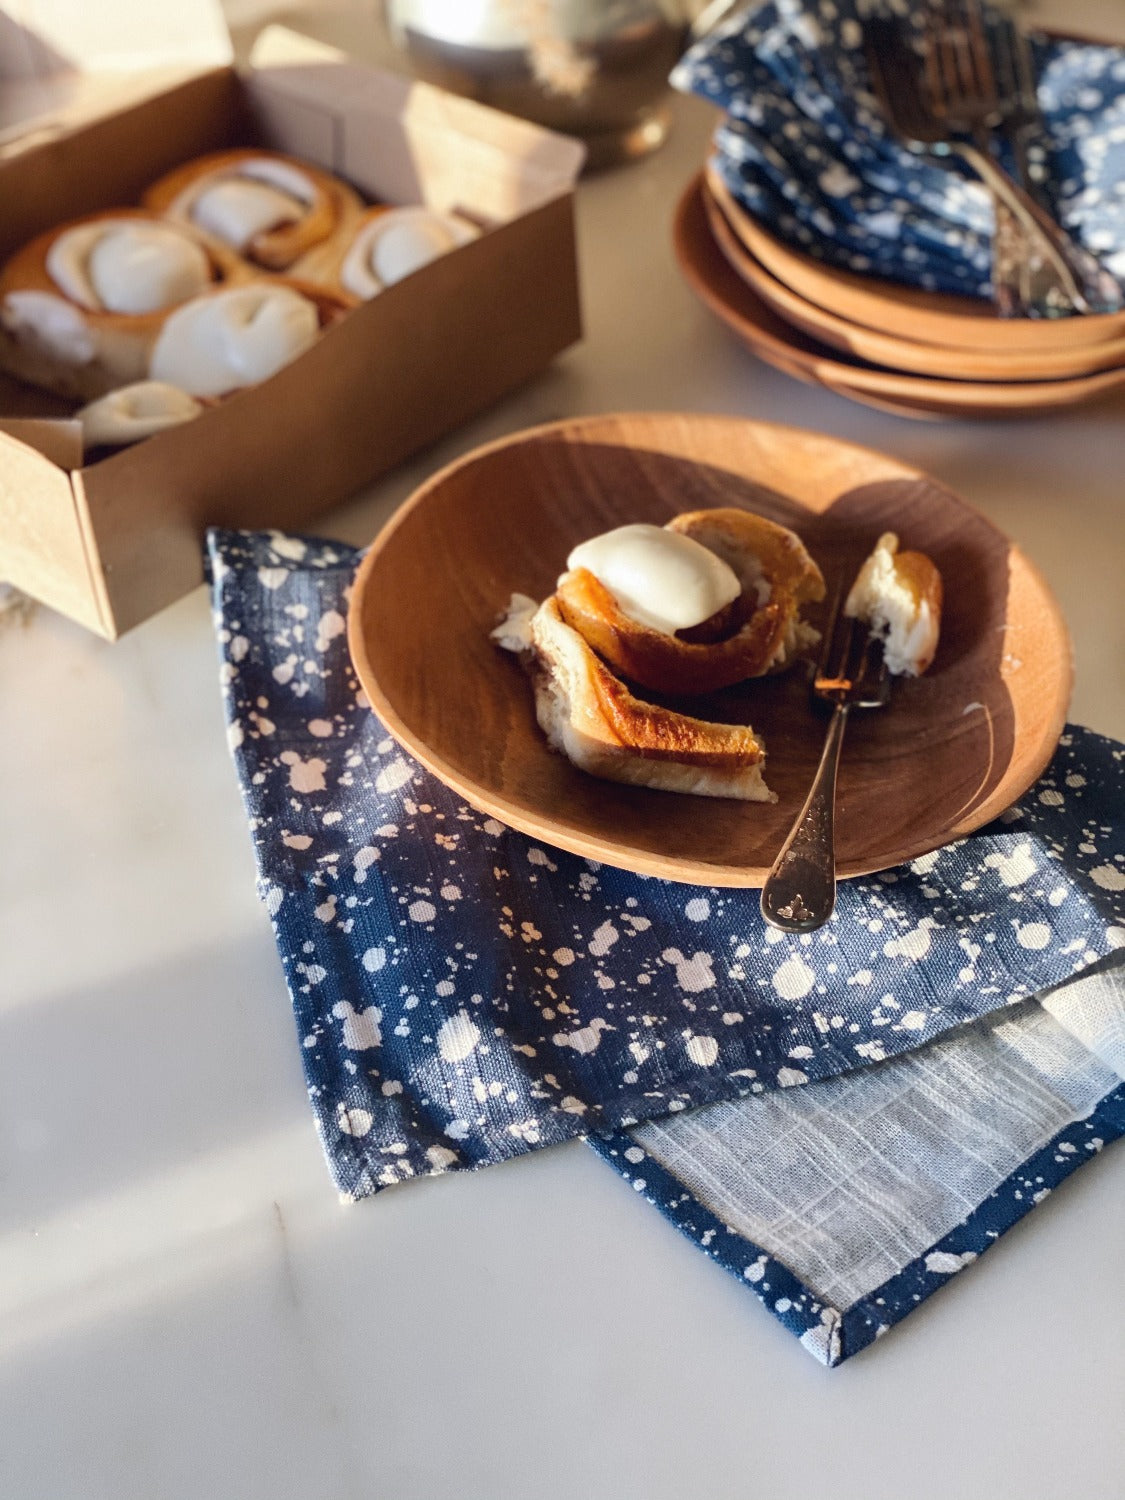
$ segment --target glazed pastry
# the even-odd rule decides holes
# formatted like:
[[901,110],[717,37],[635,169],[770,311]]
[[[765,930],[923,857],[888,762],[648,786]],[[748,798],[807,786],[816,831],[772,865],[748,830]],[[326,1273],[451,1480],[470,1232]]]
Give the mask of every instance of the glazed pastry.
[[819,639],[819,634],[799,618],[803,605],[824,598],[824,578],[794,531],[734,507],[680,514],[664,527],[626,526],[575,548],[555,593],[562,617],[617,673],[646,688],[671,695],[704,694],[782,668]]
[[193,419],[204,410],[203,403],[179,388],[157,381],[143,381],[116,390],[90,403],[74,415],[81,424],[84,448],[88,451],[100,447],[118,447],[131,444]]
[[603,779],[683,793],[755,801],[776,801],[763,780],[764,746],[749,727],[709,722],[638,700],[564,619],[557,599],[553,596],[540,605],[522,595],[514,595],[507,615],[491,636],[498,646],[520,654],[533,678],[537,719],[550,744],[583,771]]
[[883,641],[884,659],[891,674],[917,676],[930,667],[937,649],[943,600],[942,576],[927,555],[911,551],[899,552],[899,537],[889,531],[880,537],[873,552],[862,567],[845,601],[844,614],[863,620]]
[[146,376],[150,353],[170,309],[203,292],[247,274],[233,255],[207,243],[188,227],[166,222],[142,210],[120,209],[88,216],[40,235],[15,254],[0,271],[0,363],[18,377],[66,396],[89,399]]
[[327,280],[342,295],[357,302],[366,301],[432,261],[479,236],[477,227],[459,216],[437,212],[421,205],[395,208],[375,207],[365,214],[343,250],[331,259],[315,254],[297,268],[304,274]]
[[313,344],[324,322],[331,319],[340,306],[325,295],[307,287],[271,280],[259,279],[240,286],[203,295],[181,306],[166,319],[153,350],[149,368],[151,378],[177,387],[195,397],[219,397],[266,380]]
[[187,223],[259,267],[271,271],[289,271],[304,256],[338,236],[341,247],[349,240],[363,203],[350,187],[329,173],[282,154],[241,148],[196,158],[167,174],[145,192],[143,201],[147,208],[174,221]]

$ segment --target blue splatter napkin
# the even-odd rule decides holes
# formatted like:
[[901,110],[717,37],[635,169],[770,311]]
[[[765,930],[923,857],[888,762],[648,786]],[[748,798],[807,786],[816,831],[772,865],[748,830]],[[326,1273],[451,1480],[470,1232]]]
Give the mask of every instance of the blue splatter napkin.
[[[671,77],[677,88],[703,96],[727,112],[715,134],[713,162],[734,197],[782,239],[837,266],[934,290],[978,296],[990,295],[991,198],[962,162],[911,153],[888,132],[871,91],[863,52],[858,0],[766,0],[733,17],[687,52]],[[1125,276],[1125,201],[1118,187],[1125,172],[1125,49],[1040,38],[1032,40],[1045,133],[1030,147],[1056,215],[1117,277]]]
[[[917,1256],[857,1254],[870,1271],[857,1279],[847,1253],[808,1268],[762,1205],[797,1195],[780,1213],[803,1247],[830,1235],[808,1204],[829,1202],[810,1165],[843,1120],[867,1171],[881,1143],[861,1126],[875,1096],[852,1097],[850,1077],[879,1080],[876,1092],[908,1116],[889,1137],[931,1152],[935,1200],[909,1214],[913,1237],[897,1224],[875,1236],[942,1257],[979,1253],[934,1247],[1024,1161],[1116,1087],[1112,1044],[1009,1033],[1024,1009],[1038,1021],[1041,991],[1073,979],[1125,944],[1125,842],[1119,816],[1124,749],[1084,730],[1069,731],[1044,779],[998,825],[896,871],[843,885],[835,917],[819,934],[793,939],[763,926],[755,893],[693,887],[638,877],[543,846],[475,811],[403,754],[368,708],[350,665],[345,636],[346,595],[360,554],[344,545],[269,533],[211,532],[208,546],[230,740],[257,854],[260,893],[272,920],[296,1015],[308,1089],[326,1155],[342,1195],[354,1200],[419,1174],[477,1167],[578,1136],[598,1135],[602,1154],[796,1328],[821,1358],[838,1359],[880,1324],[873,1314],[845,1335],[840,1300],[870,1301],[893,1260],[900,1276]],[[1009,1075],[1028,1089],[1036,1107],[1014,1108],[1010,1142],[970,1179],[932,1147],[951,1133],[968,1163],[978,1161],[963,1121],[966,1091],[979,1074],[982,1111],[998,1063],[979,1061],[992,1047]],[[1116,1036],[1116,1001],[1102,1001],[1101,1035]],[[807,1142],[789,1162],[764,1148],[787,1140]],[[863,1174],[842,1152],[843,1189]],[[746,1158],[762,1164],[762,1180],[737,1168]],[[904,1157],[896,1166],[905,1181],[921,1181]],[[949,1197],[949,1175],[966,1181]]]

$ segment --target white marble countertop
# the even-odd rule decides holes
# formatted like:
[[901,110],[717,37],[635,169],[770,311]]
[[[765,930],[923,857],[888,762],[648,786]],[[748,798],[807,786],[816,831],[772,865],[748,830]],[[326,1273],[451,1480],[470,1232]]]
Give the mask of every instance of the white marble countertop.
[[[225,744],[207,599],[201,590],[111,647],[46,611],[0,630],[0,953],[0,1495],[16,1500],[286,1500],[291,1497],[493,1500],[707,1500],[770,1495],[783,1500],[1116,1499],[1125,1469],[1125,1306],[1119,1260],[1125,1229],[1125,1150],[1108,1151],[1005,1237],[984,1262],[849,1365],[825,1372],[754,1302],[578,1143],[480,1173],[414,1183],[352,1208],[338,1204],[312,1128],[288,1000],[266,917],[256,900],[250,844]],[[670,207],[701,158],[711,114],[683,101],[671,141],[650,162],[582,184],[579,209],[588,338],[540,379],[323,522],[325,532],[363,542],[424,474],[487,438],[564,414],[636,408],[719,410],[820,429],[888,451],[939,476],[1019,541],[1057,590],[1075,637],[1078,670],[1072,717],[1125,738],[1124,404],[1119,401],[1023,423],[914,424],[797,384],[755,362],[699,306],[677,276],[668,242]]]

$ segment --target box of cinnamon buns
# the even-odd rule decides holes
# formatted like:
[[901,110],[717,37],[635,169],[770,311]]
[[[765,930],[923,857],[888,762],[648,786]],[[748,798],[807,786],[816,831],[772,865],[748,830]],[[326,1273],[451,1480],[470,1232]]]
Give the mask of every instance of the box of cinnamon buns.
[[0,0],[0,578],[111,640],[194,588],[202,579],[201,536],[207,525],[294,528],[527,380],[580,335],[572,193],[583,155],[575,142],[280,32],[272,34],[247,68],[235,69],[213,0],[173,6],[20,4],[17,21]]

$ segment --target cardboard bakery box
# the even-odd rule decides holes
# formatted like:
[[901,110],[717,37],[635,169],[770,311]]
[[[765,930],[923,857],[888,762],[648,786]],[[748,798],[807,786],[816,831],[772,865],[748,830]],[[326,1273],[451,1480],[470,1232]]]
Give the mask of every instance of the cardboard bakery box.
[[[201,536],[206,525],[295,528],[490,404],[580,337],[572,193],[583,155],[577,143],[434,88],[368,67],[290,34],[273,33],[243,71],[230,66],[228,40],[211,0],[81,6],[71,0],[23,0],[18,24],[0,1],[0,263],[33,235],[85,212],[135,203],[145,186],[178,163],[224,146],[257,144],[288,153],[338,173],[372,200],[457,209],[488,226],[485,233],[349,312],[301,356],[266,382],[230,397],[192,421],[83,467],[79,428],[60,401],[0,377],[0,578],[112,640],[202,581]],[[81,14],[99,27],[92,38],[78,34]],[[160,22],[165,11],[173,12],[173,35]]]

